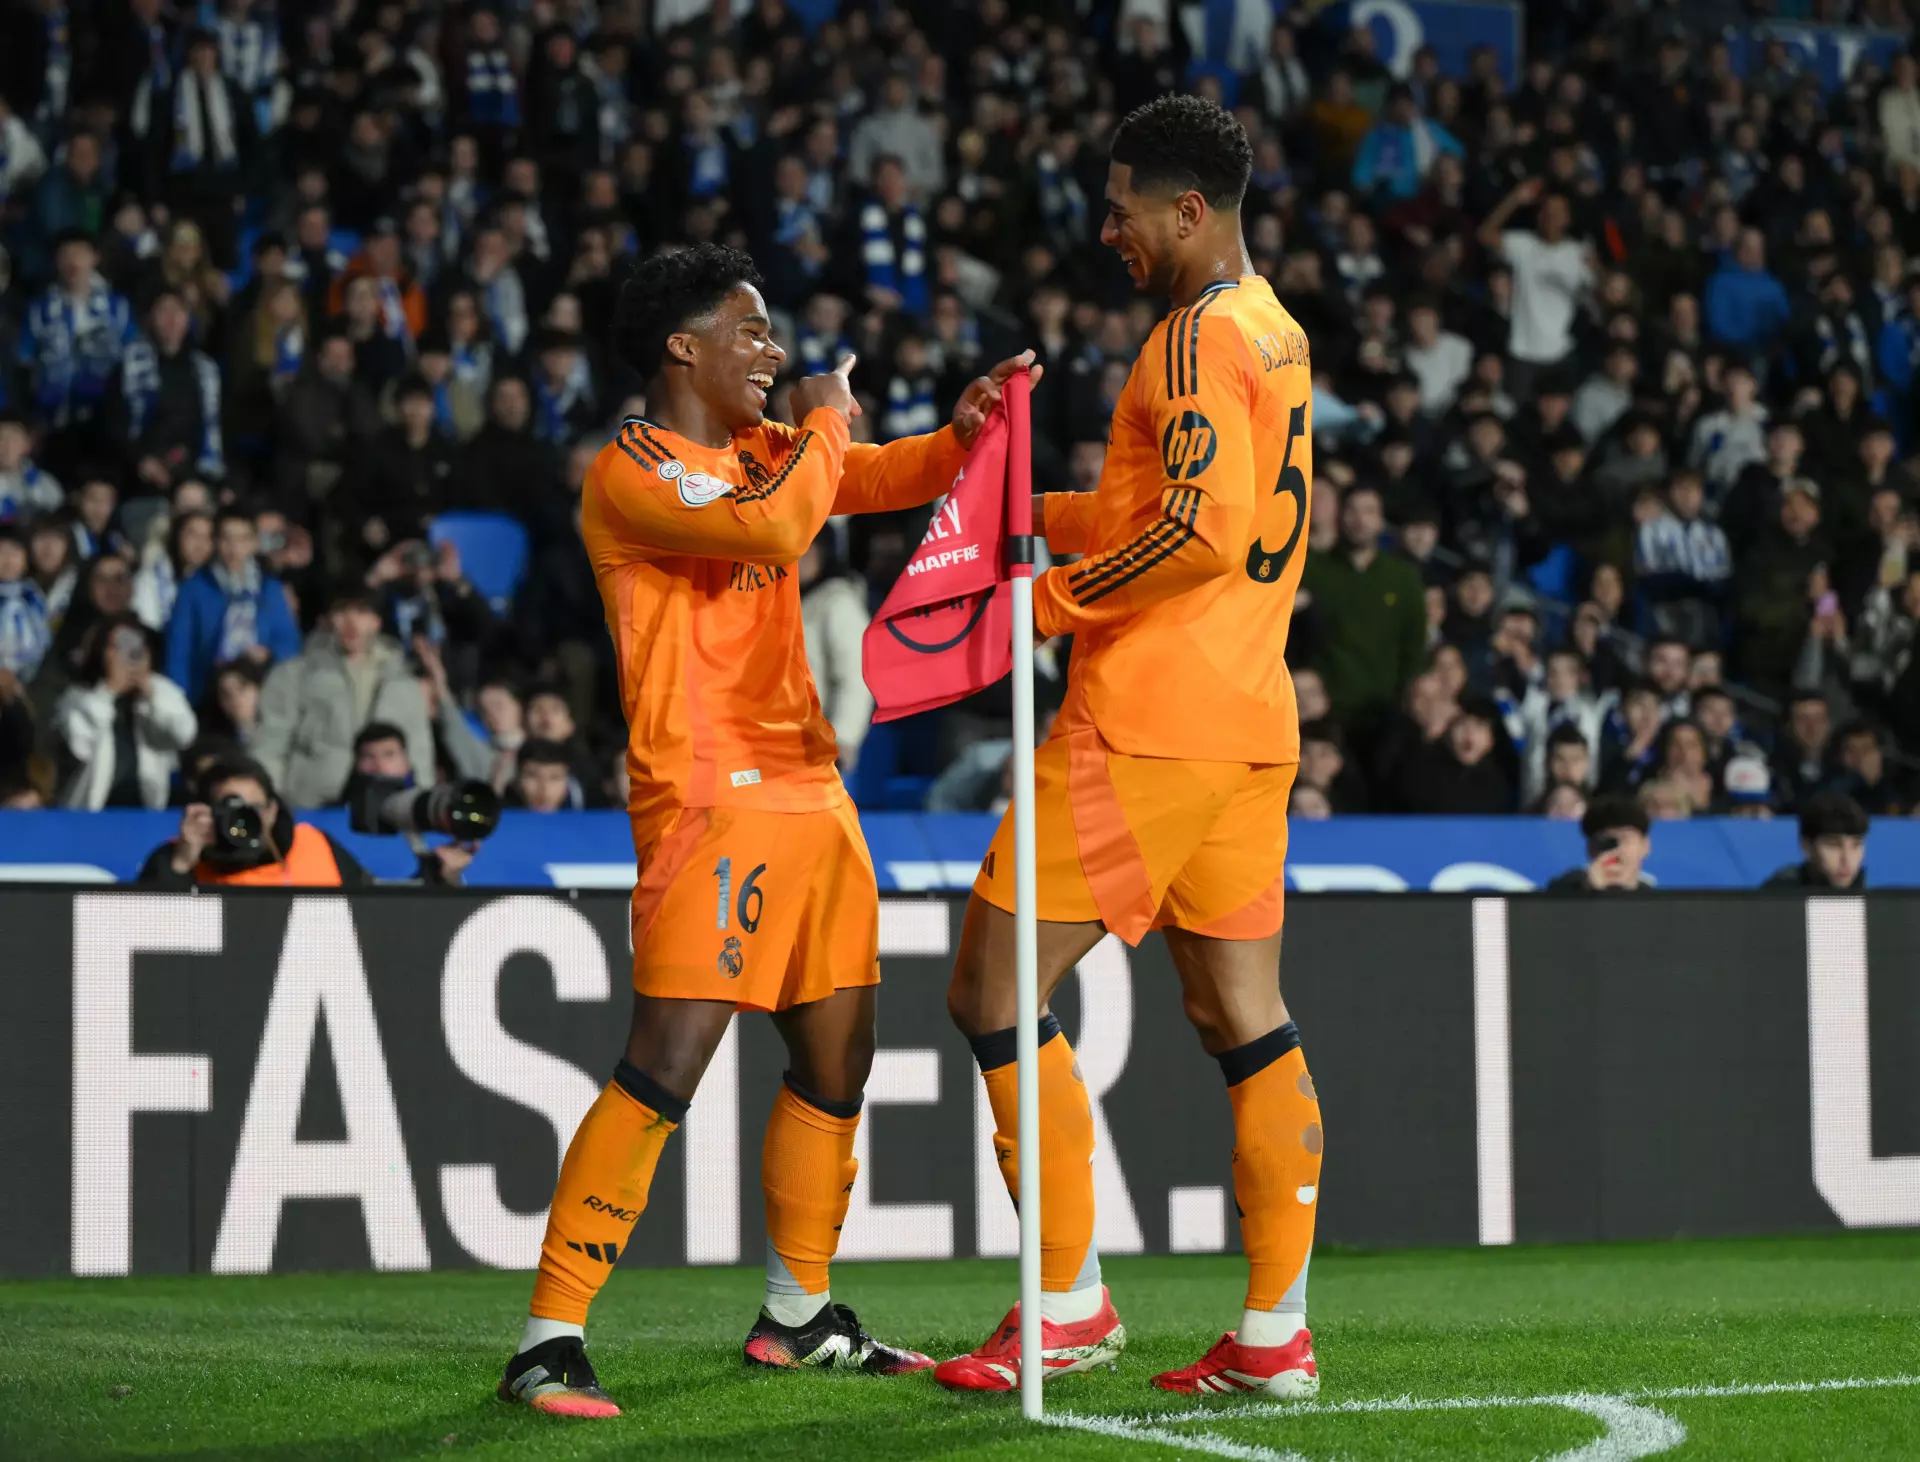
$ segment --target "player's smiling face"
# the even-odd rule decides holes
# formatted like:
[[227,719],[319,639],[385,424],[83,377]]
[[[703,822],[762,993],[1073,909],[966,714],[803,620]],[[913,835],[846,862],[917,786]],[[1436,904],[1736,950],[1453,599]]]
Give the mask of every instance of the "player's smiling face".
[[763,423],[769,395],[786,353],[772,339],[766,306],[758,289],[744,283],[736,286],[715,310],[710,326],[695,333],[698,343],[694,374],[697,392],[733,432],[750,429]]
[[1120,256],[1137,291],[1150,294],[1168,294],[1174,274],[1173,259],[1182,223],[1178,197],[1156,191],[1142,192],[1133,189],[1131,165],[1110,162],[1106,193],[1107,213],[1101,229],[1101,241]]

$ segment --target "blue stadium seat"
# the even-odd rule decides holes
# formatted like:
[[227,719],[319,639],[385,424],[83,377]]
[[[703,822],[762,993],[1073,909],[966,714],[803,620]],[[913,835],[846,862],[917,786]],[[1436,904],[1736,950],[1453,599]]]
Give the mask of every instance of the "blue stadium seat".
[[937,711],[871,726],[862,746],[850,788],[858,808],[870,811],[918,811],[924,807],[926,795],[939,771],[940,716]]
[[1570,546],[1562,544],[1553,547],[1546,556],[1526,570],[1526,578],[1536,592],[1549,599],[1564,603],[1577,603],[1576,587],[1579,579],[1580,559]]
[[433,523],[428,537],[435,547],[451,541],[459,552],[466,577],[498,612],[506,612],[526,573],[529,559],[529,540],[527,530],[518,520],[503,514],[483,512],[451,512],[440,515]]

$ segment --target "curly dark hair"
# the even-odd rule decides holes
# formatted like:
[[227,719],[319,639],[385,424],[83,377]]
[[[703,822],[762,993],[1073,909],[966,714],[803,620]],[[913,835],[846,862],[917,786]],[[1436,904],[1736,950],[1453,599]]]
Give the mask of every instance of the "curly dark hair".
[[1252,148],[1240,121],[1216,104],[1198,96],[1168,93],[1135,109],[1120,122],[1110,148],[1111,161],[1130,167],[1135,191],[1199,192],[1213,208],[1231,212],[1240,209],[1252,168]]
[[622,287],[617,303],[613,337],[616,353],[645,381],[651,381],[662,368],[668,337],[690,322],[711,313],[732,289],[744,283],[759,288],[763,281],[751,257],[741,250],[717,244],[704,244],[654,255],[640,264]]

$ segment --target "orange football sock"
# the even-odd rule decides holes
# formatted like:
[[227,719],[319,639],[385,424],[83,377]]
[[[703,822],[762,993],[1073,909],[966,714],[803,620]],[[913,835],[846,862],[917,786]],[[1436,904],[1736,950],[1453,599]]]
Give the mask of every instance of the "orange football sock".
[[1305,1310],[1305,1277],[1312,1244],[1323,1144],[1318,1102],[1293,1022],[1217,1057],[1226,1076],[1235,1125],[1234,1186],[1250,1273],[1245,1308],[1256,1311]]
[[632,1228],[645,1206],[657,1163],[667,1139],[685,1117],[688,1105],[624,1059],[572,1137],[563,1163],[548,1220],[530,1311],[536,1317],[583,1325],[590,1305],[626,1247]]
[[[1051,1013],[1041,1019],[1039,1056],[1042,1289],[1060,1294],[1074,1289],[1090,1257],[1095,1231],[1095,1208],[1092,1166],[1094,1132],[1090,1102],[1073,1050]],[[1018,1203],[1018,1087],[1015,1030],[1010,1028],[971,1040],[985,1080],[996,1125],[995,1154],[1009,1192]]]
[[[769,1250],[769,1289],[786,1290],[789,1279],[803,1294],[822,1294],[829,1289],[829,1266],[837,1248],[859,1165],[852,1152],[860,1117],[860,1101],[832,1102],[797,1091],[789,1073],[775,1100],[763,1143],[762,1176]],[[779,1274],[774,1258],[784,1265],[785,1273]]]

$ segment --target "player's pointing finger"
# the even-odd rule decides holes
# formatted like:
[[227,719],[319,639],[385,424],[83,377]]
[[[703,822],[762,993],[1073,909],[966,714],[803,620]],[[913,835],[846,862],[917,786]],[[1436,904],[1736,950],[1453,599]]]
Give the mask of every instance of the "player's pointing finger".
[[842,357],[836,366],[834,373],[848,379],[857,362],[857,356],[853,353],[849,353]]

